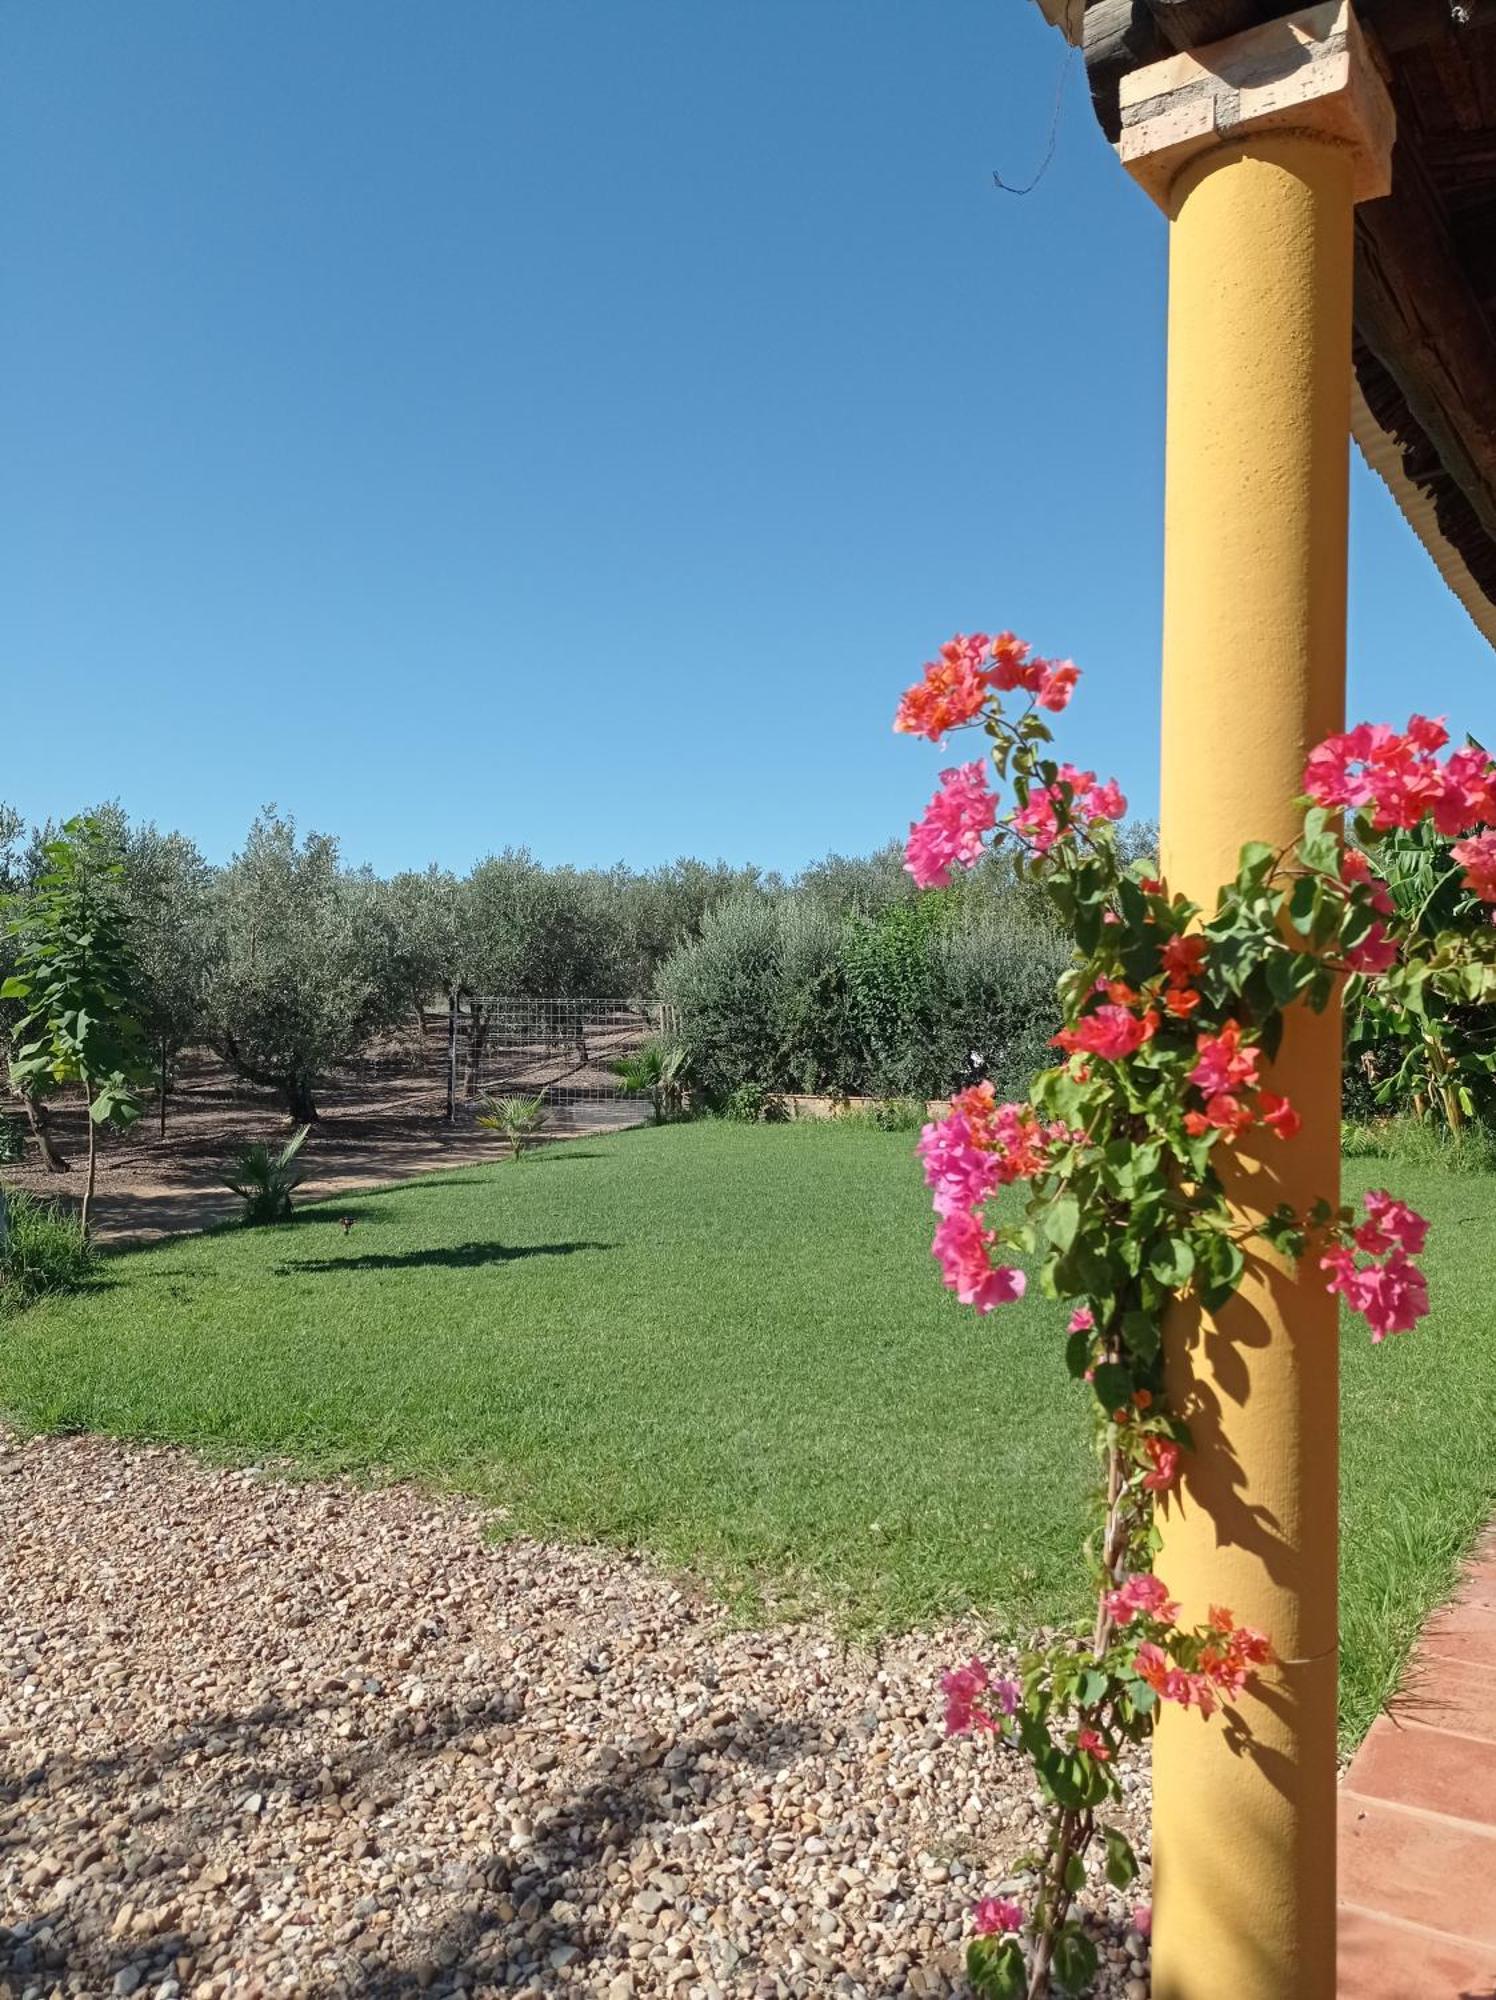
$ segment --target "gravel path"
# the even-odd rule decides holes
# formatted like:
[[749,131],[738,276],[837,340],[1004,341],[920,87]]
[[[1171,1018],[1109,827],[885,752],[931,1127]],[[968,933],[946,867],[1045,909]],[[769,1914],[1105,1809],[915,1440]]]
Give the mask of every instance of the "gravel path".
[[[973,1643],[972,1633],[924,1634],[862,1656],[807,1628],[749,1633],[641,1562],[609,1551],[486,1541],[477,1511],[400,1488],[371,1493],[207,1467],[181,1452],[82,1438],[18,1441],[0,1434],[0,1992],[25,2000],[57,1995],[368,1996],[510,1993],[708,2000],[954,1994],[967,1907],[999,1885],[982,1871],[982,1829],[1009,1855],[1023,1848],[1031,1795],[1017,1758],[989,1743],[945,1742],[938,1726],[938,1673]],[[1145,1969],[1121,1899],[1099,1887],[1092,1897],[1106,1964],[1100,1994],[1146,2000]],[[1141,1841],[1147,1788],[1131,1771],[1130,1832]]]

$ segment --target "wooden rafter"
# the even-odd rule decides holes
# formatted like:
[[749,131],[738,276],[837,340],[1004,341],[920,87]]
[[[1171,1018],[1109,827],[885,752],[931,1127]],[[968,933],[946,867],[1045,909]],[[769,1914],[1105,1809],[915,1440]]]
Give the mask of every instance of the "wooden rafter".
[[[1496,127],[1496,0],[1359,0],[1359,15],[1388,82],[1399,119],[1392,194],[1357,209],[1356,263],[1357,410],[1382,432],[1361,442],[1485,632],[1496,615]],[[1109,140],[1119,131],[1118,91],[1123,74],[1180,50],[1203,47],[1286,12],[1271,0],[1085,0],[1079,31],[1096,115]],[[1066,0],[1042,0],[1050,17],[1074,36],[1075,11]]]

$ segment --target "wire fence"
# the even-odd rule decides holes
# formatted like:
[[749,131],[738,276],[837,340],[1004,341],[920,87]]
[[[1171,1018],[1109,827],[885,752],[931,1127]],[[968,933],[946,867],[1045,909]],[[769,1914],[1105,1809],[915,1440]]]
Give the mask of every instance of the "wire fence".
[[601,1129],[637,1122],[647,1114],[648,1101],[624,1094],[615,1066],[673,1027],[670,1009],[607,997],[571,999],[465,995],[423,1015],[423,1034],[442,1049],[448,1113],[455,1118],[473,1115],[485,1099],[506,1096],[540,1097],[546,1105],[554,1128]]

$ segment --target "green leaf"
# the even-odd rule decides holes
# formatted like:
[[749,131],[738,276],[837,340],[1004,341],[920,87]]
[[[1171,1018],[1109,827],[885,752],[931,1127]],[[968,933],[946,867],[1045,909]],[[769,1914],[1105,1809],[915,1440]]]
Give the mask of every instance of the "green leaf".
[[1072,1194],[1056,1195],[1049,1204],[1042,1218],[1042,1226],[1050,1242],[1062,1252],[1068,1250],[1074,1241],[1080,1220],[1080,1210],[1077,1198]]
[[1305,832],[1299,844],[1299,854],[1306,867],[1324,874],[1338,875],[1340,871],[1340,844],[1331,824],[1331,816],[1323,807],[1313,807],[1305,815]]
[[1189,1282],[1195,1268],[1195,1254],[1187,1238],[1179,1235],[1157,1241],[1149,1254],[1149,1267],[1161,1283],[1175,1290],[1180,1289]]
[[1290,920],[1296,930],[1306,936],[1312,931],[1321,891],[1320,885],[1312,876],[1304,875],[1296,878],[1289,899],[1288,908]]
[[1027,1991],[1027,1975],[1022,1950],[1015,1938],[980,1937],[969,1942],[967,1954],[967,1974],[975,1993],[983,2000],[1022,2000]]
[[1052,1963],[1054,1979],[1062,1991],[1071,1994],[1081,1994],[1094,1978],[1098,1967],[1098,1955],[1095,1945],[1078,1925],[1068,1923],[1056,1934]]
[[1073,1894],[1078,1893],[1085,1886],[1086,1872],[1084,1861],[1080,1854],[1074,1852],[1067,1860],[1064,1876],[1065,1887]]
[[1105,1827],[1102,1831],[1105,1844],[1105,1870],[1108,1881],[1119,1890],[1125,1890],[1137,1876],[1138,1866],[1134,1852],[1125,1835],[1115,1828]]
[[1101,1361],[1095,1368],[1093,1382],[1095,1393],[1103,1408],[1109,1412],[1127,1404],[1133,1392],[1134,1382],[1129,1370],[1117,1363]]
[[1202,1280],[1201,1294],[1207,1310],[1216,1310],[1236,1292],[1244,1269],[1244,1259],[1240,1248],[1223,1234],[1214,1233],[1205,1237],[1201,1244],[1198,1257]]
[[1250,842],[1241,849],[1237,882],[1244,891],[1259,889],[1265,884],[1275,859],[1275,851],[1269,844],[1261,842]]
[[1126,1348],[1133,1357],[1146,1364],[1156,1358],[1161,1345],[1161,1332],[1156,1315],[1146,1312],[1131,1309],[1122,1316],[1122,1331]]

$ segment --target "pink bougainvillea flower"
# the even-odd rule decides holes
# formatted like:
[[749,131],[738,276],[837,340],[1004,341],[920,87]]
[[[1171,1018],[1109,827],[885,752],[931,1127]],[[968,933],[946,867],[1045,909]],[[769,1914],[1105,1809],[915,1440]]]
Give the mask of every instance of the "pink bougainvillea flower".
[[1132,1929],[1145,1940],[1151,1937],[1152,1913],[1151,1904],[1140,1904],[1133,1907],[1131,1914]]
[[950,1670],[941,1677],[941,1689],[946,1698],[945,1723],[947,1735],[963,1735],[976,1728],[990,1729],[996,1726],[980,1703],[989,1685],[990,1677],[986,1666],[975,1657],[966,1666]]
[[1288,1140],[1297,1136],[1302,1127],[1302,1118],[1289,1100],[1270,1091],[1264,1090],[1260,1093],[1259,1102],[1262,1123],[1280,1139]]
[[1120,819],[1126,812],[1126,800],[1115,780],[1098,783],[1093,772],[1062,763],[1054,784],[1032,786],[1022,804],[1009,816],[1008,825],[1039,854],[1047,854],[1072,824],[1087,827],[1099,821]]
[[1126,1624],[1141,1615],[1162,1623],[1171,1624],[1177,1620],[1179,1607],[1169,1596],[1166,1588],[1156,1576],[1148,1572],[1140,1572],[1125,1577],[1117,1588],[1105,1593],[1104,1601],[1107,1612],[1118,1624]]
[[1007,1678],[994,1678],[981,1660],[975,1657],[965,1666],[951,1670],[942,1676],[940,1686],[945,1698],[945,1727],[948,1735],[962,1735],[974,1731],[994,1731],[1000,1726],[996,1716],[1009,1716],[1014,1712],[1022,1692],[1016,1682]]
[[1052,1038],[1052,1044],[1071,1054],[1081,1052],[1112,1061],[1124,1060],[1151,1039],[1158,1026],[1158,1015],[1152,1011],[1140,1017],[1125,1006],[1113,1002],[1099,1007],[1079,1020],[1073,1028],[1062,1030]]
[[1353,1249],[1342,1246],[1332,1249],[1320,1258],[1320,1268],[1329,1274],[1326,1280],[1326,1290],[1343,1297],[1352,1310],[1361,1310],[1359,1286],[1360,1273]]
[[1254,1046],[1242,1042],[1243,1029],[1235,1019],[1228,1019],[1217,1036],[1202,1032],[1197,1038],[1197,1061],[1189,1074],[1189,1080],[1208,1097],[1221,1093],[1230,1093],[1244,1086],[1256,1087],[1260,1051]]
[[1207,941],[1198,933],[1170,937],[1162,948],[1161,960],[1164,973],[1171,985],[1179,987],[1190,987],[1197,983],[1203,970],[1207,951]]
[[1068,1323],[1068,1332],[1072,1333],[1093,1331],[1095,1326],[1094,1315],[1089,1307],[1079,1307],[1074,1310]]
[[1389,1335],[1410,1331],[1429,1310],[1426,1281],[1420,1268],[1399,1251],[1395,1251],[1382,1264],[1370,1266],[1360,1274],[1361,1311],[1371,1327],[1373,1344],[1378,1344]]
[[1496,903],[1496,831],[1487,830],[1455,844],[1450,851],[1452,858],[1465,870],[1465,887],[1481,901]]
[[[1423,1250],[1429,1228],[1426,1220],[1384,1191],[1372,1191],[1363,1198],[1368,1218],[1354,1231],[1352,1244],[1335,1246],[1319,1259],[1327,1290],[1342,1297],[1350,1309],[1368,1319],[1374,1344],[1393,1334],[1410,1331],[1429,1310],[1426,1280],[1411,1258]],[[1374,1260],[1364,1265],[1357,1263],[1358,1250]]]
[[1009,816],[1009,826],[1040,854],[1047,854],[1060,838],[1063,828],[1057,808],[1062,799],[1057,787],[1039,787],[1031,791],[1025,802]]
[[1083,1727],[1078,1730],[1076,1737],[1076,1748],[1089,1755],[1099,1762],[1107,1762],[1111,1760],[1112,1752],[1105,1740],[1094,1728]]
[[1037,705],[1056,714],[1067,706],[1079,677],[1079,670],[1071,661],[1044,663],[1044,670],[1036,691]]
[[984,836],[996,823],[996,800],[988,785],[984,762],[978,760],[942,772],[939,788],[929,803],[921,820],[912,826],[906,847],[905,868],[920,889],[947,885],[953,865],[969,869],[981,858]]
[[1341,872],[1343,881],[1349,886],[1365,888],[1371,907],[1384,917],[1393,914],[1394,906],[1390,893],[1384,881],[1374,874],[1367,856],[1360,849],[1346,849],[1342,859]]
[[962,1113],[956,1113],[925,1126],[916,1149],[924,1167],[926,1182],[933,1192],[933,1204],[938,1215],[947,1216],[981,1207],[1002,1183],[1001,1162],[996,1153],[976,1143],[969,1119]]
[[1222,1131],[1234,1137],[1254,1124],[1254,1112],[1232,1093],[1223,1091],[1212,1095],[1205,1106],[1204,1119],[1206,1125]]
[[1062,763],[1058,768],[1058,782],[1070,788],[1072,810],[1075,816],[1087,823],[1097,820],[1118,820],[1125,814],[1127,802],[1114,778],[1099,783],[1093,771],[1080,769],[1070,763]]
[[1363,1203],[1368,1219],[1355,1233],[1359,1248],[1378,1255],[1394,1243],[1411,1257],[1421,1254],[1425,1246],[1430,1223],[1408,1205],[1396,1199],[1386,1190],[1371,1190],[1364,1195]]
[[1051,1147],[1069,1142],[1073,1135],[1062,1124],[1043,1128],[1031,1106],[1012,1103],[998,1104],[992,1084],[986,1081],[954,1095],[946,1118],[926,1125],[917,1146],[937,1213],[945,1215],[981,1207],[998,1187],[1039,1175],[1048,1169]]
[[1177,1482],[1182,1454],[1181,1447],[1174,1441],[1155,1435],[1150,1435],[1144,1439],[1144,1449],[1150,1461],[1150,1470],[1144,1475],[1141,1483],[1144,1489],[1156,1493],[1169,1492]]
[[991,691],[985,672],[991,643],[985,635],[957,635],[941,647],[937,659],[924,665],[922,680],[906,691],[899,704],[894,723],[894,731],[926,736],[937,743],[952,729],[973,721],[981,713]]
[[1432,814],[1437,830],[1447,836],[1480,828],[1496,818],[1496,768],[1487,752],[1474,745],[1466,745],[1450,753],[1443,770],[1443,794],[1433,807]]
[[1031,656],[1031,647],[1010,632],[1003,632],[991,641],[989,678],[996,689],[1006,693],[1021,688],[1029,692],[1035,692],[1041,683],[1046,663]]
[[1272,1646],[1266,1635],[1254,1628],[1236,1625],[1232,1635],[1232,1646],[1242,1659],[1251,1665],[1266,1665],[1273,1659]]
[[1377,830],[1414,827],[1427,815],[1446,837],[1477,826],[1491,815],[1493,766],[1488,756],[1471,745],[1453,752],[1442,765],[1435,754],[1449,739],[1442,723],[1415,714],[1402,734],[1387,726],[1365,724],[1325,740],[1310,753],[1303,783],[1308,797],[1321,806],[1368,811]]
[[979,1936],[990,1936],[1016,1935],[1022,1932],[1025,1920],[1024,1913],[1020,1905],[1008,1899],[990,1897],[981,1899],[974,1907],[973,1916],[974,1929]]
[[1406,734],[1409,740],[1417,749],[1427,752],[1435,752],[1445,747],[1449,741],[1449,733],[1443,718],[1432,719],[1416,714],[1410,718]]
[[1138,1646],[1134,1659],[1135,1670],[1140,1678],[1157,1693],[1161,1694],[1171,1669],[1168,1657],[1158,1645],[1150,1640]]
[[935,1232],[931,1250],[941,1266],[944,1284],[965,1304],[970,1304],[984,1314],[1024,1296],[1027,1278],[1021,1269],[993,1265],[990,1255],[994,1232],[984,1229],[975,1214],[962,1211],[943,1217]]
[[1346,964],[1352,971],[1368,975],[1376,975],[1388,971],[1397,961],[1399,955],[1396,940],[1389,934],[1386,923],[1378,918],[1372,924],[1365,938],[1346,952]]
[[1115,779],[1109,779],[1088,788],[1081,802],[1086,817],[1091,820],[1102,819],[1112,821],[1120,820],[1126,814],[1127,802]]

